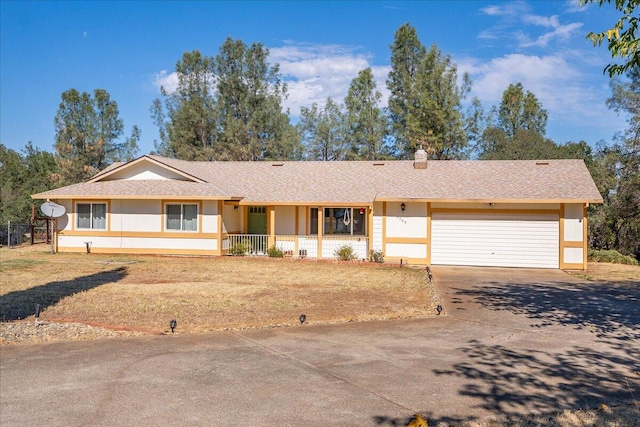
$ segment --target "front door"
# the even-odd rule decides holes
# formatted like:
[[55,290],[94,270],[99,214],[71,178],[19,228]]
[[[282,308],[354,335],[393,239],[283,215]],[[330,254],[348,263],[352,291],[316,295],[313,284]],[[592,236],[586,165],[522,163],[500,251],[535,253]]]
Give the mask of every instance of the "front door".
[[248,216],[248,234],[254,234],[267,235],[267,222],[266,207],[262,206],[250,206]]

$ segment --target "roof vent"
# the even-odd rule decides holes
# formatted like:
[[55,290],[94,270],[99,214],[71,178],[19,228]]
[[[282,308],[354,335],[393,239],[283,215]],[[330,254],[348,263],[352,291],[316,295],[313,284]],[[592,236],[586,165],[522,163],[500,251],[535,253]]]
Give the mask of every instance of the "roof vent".
[[375,162],[374,161],[373,166],[383,166],[386,164],[383,162]]
[[282,162],[278,163],[272,163],[272,166],[282,166],[285,164]]
[[536,165],[549,165],[549,162],[547,161],[536,161]]
[[426,169],[427,167],[427,154],[425,150],[421,148],[416,151],[415,156],[415,160],[413,164],[415,169]]

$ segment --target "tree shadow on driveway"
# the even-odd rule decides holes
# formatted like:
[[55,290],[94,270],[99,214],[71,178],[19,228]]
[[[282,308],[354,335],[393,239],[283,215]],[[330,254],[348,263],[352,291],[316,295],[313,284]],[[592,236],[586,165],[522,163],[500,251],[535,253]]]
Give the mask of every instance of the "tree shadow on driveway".
[[19,291],[14,291],[0,297],[0,319],[4,321],[11,321],[25,318],[34,314],[36,304],[40,304],[42,310],[57,303],[64,298],[80,292],[86,291],[108,283],[116,282],[124,278],[127,274],[126,267],[120,267],[115,269],[101,272],[64,281],[57,281]]
[[460,395],[475,398],[476,406],[486,410],[497,416],[510,417],[531,413],[548,413],[555,410],[592,408],[601,403],[611,404],[636,401],[640,387],[640,375],[631,371],[640,359],[640,349],[634,347],[625,353],[613,351],[599,351],[583,346],[576,346],[563,351],[553,352],[531,350],[523,351],[510,349],[504,346],[487,344],[472,339],[460,350],[468,360],[454,365],[452,369],[434,371],[436,375],[457,377],[464,380]]
[[585,282],[581,283],[560,282],[532,283],[507,283],[494,281],[468,289],[452,288],[451,290],[456,297],[453,303],[461,298],[470,299],[491,310],[505,310],[516,315],[522,315],[539,322],[531,326],[538,328],[555,325],[571,326],[577,329],[588,329],[600,338],[613,338],[624,341],[640,339],[640,282],[624,281],[604,283]]
[[558,348],[516,348],[484,342],[480,339],[471,340],[457,350],[464,356],[464,361],[454,364],[451,369],[433,370],[437,376],[448,376],[462,380],[458,394],[472,398],[476,407],[489,411],[494,415],[508,418],[529,413],[547,413],[555,410],[592,408],[601,403],[609,404],[635,402],[640,398],[640,284],[633,281],[622,281],[605,283],[595,282],[551,281],[538,283],[520,283],[506,281],[486,281],[466,288],[450,288],[452,305],[476,303],[485,309],[507,312],[533,320],[532,329],[559,325],[590,332],[592,338],[583,334],[576,337],[578,345],[562,345]]

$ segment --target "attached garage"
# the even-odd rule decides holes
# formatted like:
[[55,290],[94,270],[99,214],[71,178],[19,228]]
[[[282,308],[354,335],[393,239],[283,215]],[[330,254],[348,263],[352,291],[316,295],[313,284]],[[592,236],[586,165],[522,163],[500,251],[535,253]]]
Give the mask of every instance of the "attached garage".
[[431,226],[432,264],[476,266],[553,268],[559,268],[559,214],[555,213],[528,214],[506,213],[469,213],[433,212]]

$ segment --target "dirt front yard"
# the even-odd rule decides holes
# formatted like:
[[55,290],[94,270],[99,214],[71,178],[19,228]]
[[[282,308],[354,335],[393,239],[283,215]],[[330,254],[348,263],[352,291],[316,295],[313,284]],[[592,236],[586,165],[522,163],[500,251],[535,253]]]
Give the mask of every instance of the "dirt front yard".
[[434,316],[439,301],[434,287],[427,279],[424,269],[402,268],[369,263],[322,262],[303,260],[233,257],[206,258],[190,257],[120,256],[89,254],[50,254],[44,247],[2,249],[0,262],[1,284],[0,320],[13,321],[26,319],[33,322],[36,303],[41,305],[40,321],[73,322],[153,333],[169,331],[169,321],[175,318],[179,334],[219,330],[300,325],[299,316],[305,313],[307,324],[330,323]]

